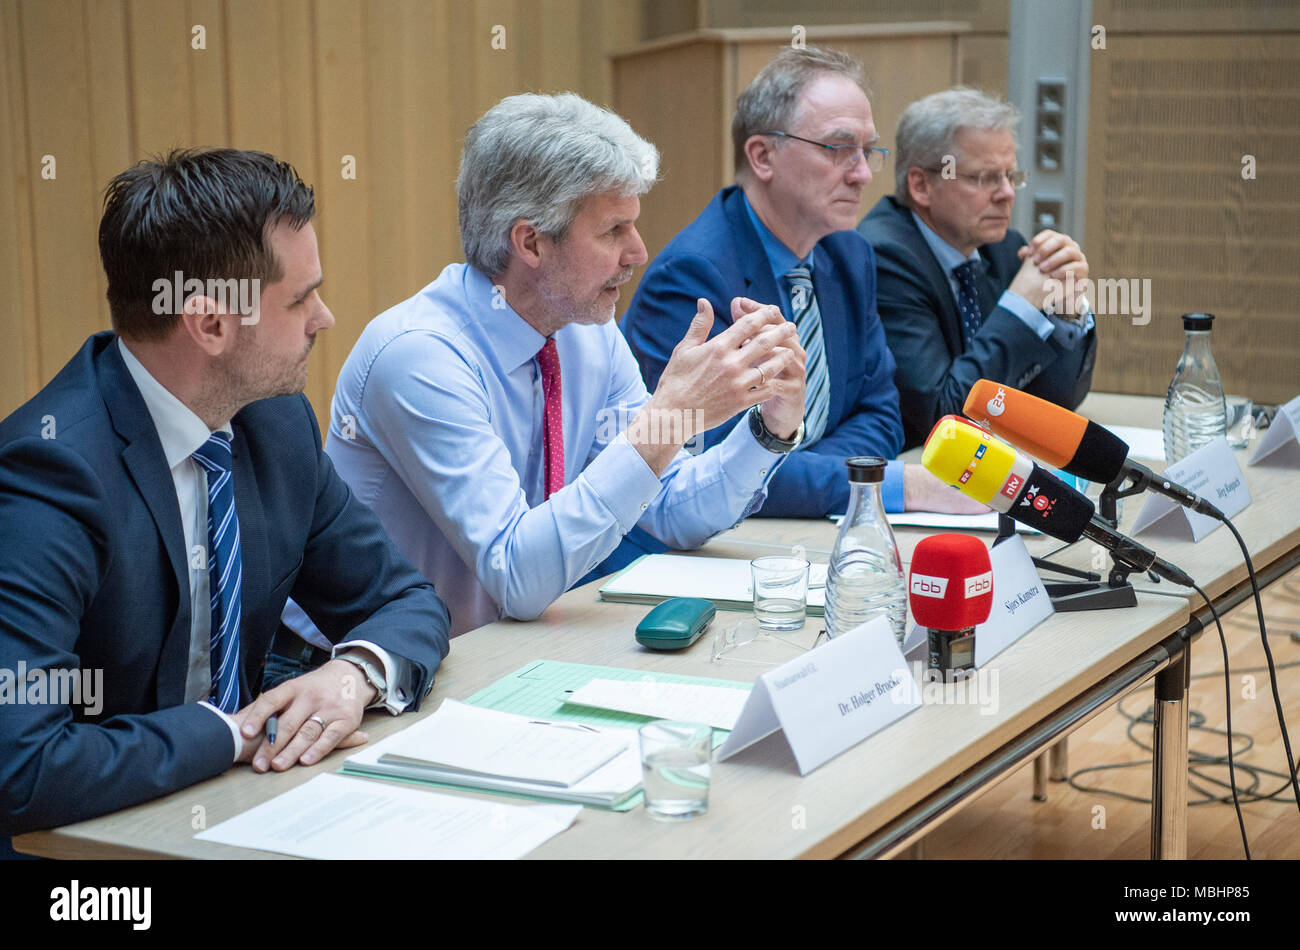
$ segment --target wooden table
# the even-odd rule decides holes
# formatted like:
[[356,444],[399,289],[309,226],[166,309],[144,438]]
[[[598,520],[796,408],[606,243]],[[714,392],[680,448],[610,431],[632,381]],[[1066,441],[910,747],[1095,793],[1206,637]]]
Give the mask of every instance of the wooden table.
[[[973,705],[926,705],[802,778],[781,736],[772,736],[713,768],[709,813],[682,825],[656,822],[639,809],[624,814],[585,808],[573,826],[532,853],[536,858],[817,858],[894,855],[983,791],[1154,675],[1185,700],[1187,643],[1198,630],[1196,608],[1179,588],[1138,578],[1139,606],[1122,610],[1056,614],[987,664],[998,673],[998,702],[992,715]],[[638,646],[631,633],[646,607],[601,603],[593,583],[562,596],[537,622],[498,622],[457,638],[420,715],[433,711],[443,697],[463,698],[536,658],[753,681],[763,666],[711,662],[708,635],[681,654],[658,654]],[[314,767],[258,776],[245,767],[155,801],[93,820],[13,839],[18,850],[50,857],[280,857],[194,840],[195,827],[210,827],[341,764],[346,753],[336,753]],[[1254,501],[1235,521],[1246,538],[1260,575],[1279,576],[1300,560],[1300,515],[1294,502],[1296,471],[1247,467],[1246,476]],[[1165,716],[1166,734],[1157,754],[1158,804],[1153,813],[1153,855],[1177,857],[1180,834],[1185,848],[1186,701]],[[1220,529],[1197,545],[1145,537],[1141,540],[1190,573],[1215,601],[1227,606],[1242,600],[1245,566],[1228,531]],[[750,557],[777,547],[804,546],[815,560],[830,551],[836,528],[829,522],[752,519],[708,544],[705,555]],[[1101,418],[1149,425],[1158,400],[1093,396],[1081,410]],[[415,716],[368,715],[365,727],[376,740],[412,723]],[[1055,559],[1086,568],[1093,557],[1085,541]],[[907,530],[898,533],[905,559],[923,533]],[[1049,538],[1032,538],[1030,551],[1043,554],[1057,545]],[[1126,501],[1122,522],[1132,523],[1141,498]],[[1182,751],[1168,741],[1181,715]]]

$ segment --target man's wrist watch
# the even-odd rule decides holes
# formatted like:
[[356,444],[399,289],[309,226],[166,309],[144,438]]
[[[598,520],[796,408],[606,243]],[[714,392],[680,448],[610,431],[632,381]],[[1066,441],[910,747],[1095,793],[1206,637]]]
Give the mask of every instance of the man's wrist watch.
[[792,451],[802,442],[805,432],[803,420],[790,440],[781,439],[770,431],[762,418],[760,405],[754,405],[749,412],[749,422],[750,430],[755,439],[762,447],[775,454],[786,454]]
[[363,673],[367,681],[378,692],[374,703],[384,703],[387,698],[387,685],[383,670],[378,666],[357,652],[340,653],[336,658],[352,664],[359,668]]

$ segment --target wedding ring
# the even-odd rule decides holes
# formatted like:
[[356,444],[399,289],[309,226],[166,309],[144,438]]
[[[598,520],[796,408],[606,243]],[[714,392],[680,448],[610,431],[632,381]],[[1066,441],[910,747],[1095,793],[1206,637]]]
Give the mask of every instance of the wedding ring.
[[309,721],[315,721],[320,725],[323,732],[327,726],[326,722],[323,718],[318,715],[313,715],[309,717]]
[[761,378],[760,386],[766,385],[767,380],[764,371],[761,365],[756,367],[755,367],[760,374],[760,380]]

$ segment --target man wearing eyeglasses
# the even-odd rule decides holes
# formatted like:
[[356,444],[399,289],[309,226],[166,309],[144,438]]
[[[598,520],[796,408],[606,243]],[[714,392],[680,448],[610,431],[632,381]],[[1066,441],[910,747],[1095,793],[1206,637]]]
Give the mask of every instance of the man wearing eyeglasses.
[[[740,95],[732,128],[737,185],[721,190],[699,216],[666,246],[647,270],[621,326],[652,389],[669,360],[698,298],[709,300],[716,318],[711,333],[722,333],[738,315],[732,298],[776,304],[797,327],[806,357],[805,438],[771,479],[762,516],[811,518],[844,511],[849,497],[844,458],[865,455],[893,458],[902,447],[903,431],[894,379],[895,367],[876,309],[875,267],[871,249],[855,231],[862,192],[889,153],[878,145],[862,64],[844,53],[814,48],[789,49],[772,59]],[[976,506],[917,466],[891,462],[882,491],[887,509],[970,510]],[[705,446],[719,442],[741,419],[736,417],[704,435]]]
[[1015,107],[972,89],[958,87],[920,99],[905,110],[898,124],[894,195],[882,198],[857,228],[877,254],[879,312],[898,367],[896,377],[908,447],[921,443],[941,415],[960,412],[972,384],[981,377],[996,380],[1073,409],[1088,393],[1097,348],[1093,317],[1081,292],[1052,315],[1053,280],[1065,282],[1070,272],[1078,283],[1088,275],[1088,263],[1077,243],[1067,235],[1044,229],[1028,241],[1008,225],[1016,191],[1026,184],[1026,174],[1017,167],[1015,129],[1019,116]]

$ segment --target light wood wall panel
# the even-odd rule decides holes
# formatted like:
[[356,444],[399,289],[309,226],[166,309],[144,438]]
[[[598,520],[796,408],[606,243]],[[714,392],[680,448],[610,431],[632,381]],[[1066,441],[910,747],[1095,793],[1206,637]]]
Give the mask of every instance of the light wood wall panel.
[[[1094,389],[1157,395],[1165,393],[1184,343],[1180,314],[1205,310],[1218,316],[1213,333],[1214,352],[1227,389],[1264,402],[1285,401],[1300,391],[1300,345],[1294,301],[1300,294],[1300,187],[1295,156],[1300,137],[1300,10],[1259,3],[1192,3],[1207,36],[1178,33],[1188,20],[1149,0],[1098,4],[1096,19],[1107,28],[1107,49],[1092,52],[1085,245],[1094,277],[1150,282],[1151,323],[1135,326],[1129,316],[1101,317]],[[1254,178],[1243,177],[1243,156],[1254,155]]]
[[[336,328],[318,337],[306,392],[324,422],[338,371],[367,320],[432,280],[445,265],[461,259],[454,186],[463,134],[501,96],[530,91],[574,91],[600,104],[611,105],[611,72],[606,53],[636,44],[642,31],[639,0],[113,0],[0,0],[0,250],[0,361],[0,416],[7,414],[52,377],[89,334],[110,325],[96,237],[104,187],[112,176],[147,155],[182,146],[229,146],[266,150],[292,163],[318,194],[317,232],[326,279],[321,293],[336,317]],[[57,178],[41,179],[41,155],[55,155]],[[191,46],[195,25],[205,27],[206,49]],[[342,177],[344,155],[355,158],[356,179]],[[492,48],[494,26],[505,27],[505,49]]]

